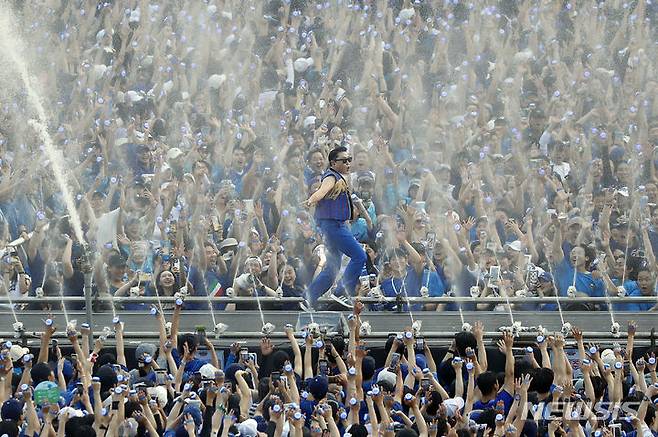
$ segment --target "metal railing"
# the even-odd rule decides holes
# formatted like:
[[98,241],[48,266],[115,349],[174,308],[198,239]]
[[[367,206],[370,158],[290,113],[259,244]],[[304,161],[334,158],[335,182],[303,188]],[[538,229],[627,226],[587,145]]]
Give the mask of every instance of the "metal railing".
[[[380,298],[364,297],[360,298],[360,301],[367,304],[386,303],[394,303],[398,302],[407,303],[437,304],[450,303],[461,303],[484,304],[504,303],[519,304],[525,303],[546,304],[555,303],[558,299],[561,304],[566,303],[629,303],[652,302],[658,303],[658,296],[618,297],[555,297],[508,297],[494,296],[488,297],[454,296],[455,297],[443,296],[441,297],[404,297],[400,298],[394,297],[384,297]],[[329,298],[321,298],[320,302],[332,302],[333,300]]]
[[[557,299],[562,303],[602,303],[621,304],[654,302],[658,304],[658,296],[608,297],[521,297],[502,297],[498,296],[484,297],[457,296],[453,297],[441,296],[443,297],[411,297],[407,298],[385,297],[380,298],[364,297],[358,299],[365,304],[388,303],[400,302],[405,303],[436,304],[462,303],[481,304],[493,304],[502,303],[521,304],[525,303],[544,304],[556,303]],[[92,296],[91,301],[123,303],[174,303],[179,297],[171,296],[141,296],[137,297],[129,296],[100,296]],[[37,303],[86,302],[86,296],[45,296],[43,297],[33,297],[11,298],[11,303]],[[188,296],[184,298],[184,302],[217,303],[252,303],[257,298],[250,296],[222,296],[209,298],[204,296]],[[304,302],[305,298],[297,297],[279,297],[264,296],[259,298],[260,302],[297,303]],[[9,304],[10,300],[5,296],[0,296],[0,304]],[[335,302],[331,299],[323,297],[317,301],[327,303]]]

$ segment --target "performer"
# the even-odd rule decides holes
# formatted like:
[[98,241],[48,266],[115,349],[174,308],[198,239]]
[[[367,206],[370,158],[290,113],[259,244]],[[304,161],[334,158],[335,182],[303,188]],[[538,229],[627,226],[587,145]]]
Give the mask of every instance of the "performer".
[[308,287],[312,306],[321,295],[331,288],[336,278],[341,265],[342,253],[351,258],[343,274],[342,280],[337,289],[344,288],[349,295],[353,295],[366,261],[366,254],[362,246],[353,236],[348,221],[353,219],[353,208],[350,190],[345,175],[349,175],[352,159],[346,147],[342,146],[332,149],[328,155],[329,167],[323,175],[320,188],[315,192],[303,203],[307,206],[316,206],[315,213],[315,220],[323,236],[327,261],[322,271]]

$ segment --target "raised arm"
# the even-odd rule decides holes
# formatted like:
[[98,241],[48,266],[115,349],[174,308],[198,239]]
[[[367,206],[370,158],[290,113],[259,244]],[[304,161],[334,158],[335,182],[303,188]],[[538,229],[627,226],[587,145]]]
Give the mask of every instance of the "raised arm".
[[487,357],[486,348],[484,344],[484,324],[480,321],[476,321],[473,327],[473,333],[476,339],[477,343],[477,347],[478,351],[477,358],[480,370],[481,373],[487,371],[488,365]]

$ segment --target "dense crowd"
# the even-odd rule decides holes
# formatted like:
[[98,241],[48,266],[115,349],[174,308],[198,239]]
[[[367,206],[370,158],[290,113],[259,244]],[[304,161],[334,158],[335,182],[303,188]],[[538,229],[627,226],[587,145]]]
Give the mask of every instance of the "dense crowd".
[[[225,0],[186,2],[40,0],[3,3],[3,51],[20,34],[32,81],[46,107],[49,131],[63,159],[76,211],[69,210],[34,125],[35,111],[23,84],[5,55],[0,122],[0,205],[3,253],[3,293],[11,297],[83,296],[85,271],[91,271],[93,296],[258,296],[305,298],[302,307],[322,307],[317,295],[308,297],[307,286],[330,260],[309,208],[302,203],[318,188],[331,149],[347,146],[350,190],[358,217],[349,225],[368,255],[357,288],[344,291],[348,297],[539,296],[547,302],[513,305],[516,310],[556,310],[552,296],[655,297],[658,232],[656,54],[656,1],[597,2],[373,0],[347,1],[276,0],[258,1]],[[576,302],[564,305],[565,309],[654,310],[656,302],[628,299],[624,303]],[[412,310],[454,310],[456,305],[414,302]],[[255,309],[255,303],[216,303],[216,310]],[[17,308],[56,309],[59,304],[34,301]],[[266,308],[298,309],[300,303],[283,301]],[[390,310],[400,303],[382,301],[369,309]],[[467,304],[473,310],[499,306]],[[96,311],[114,304],[98,301]],[[137,310],[137,303],[114,305]],[[336,305],[352,305],[344,296]]]
[[[123,339],[123,323],[116,318],[113,333],[104,333],[90,346],[90,325],[66,326],[67,345],[50,340],[57,329],[52,319],[46,319],[38,353],[18,344],[3,342],[0,358],[0,435],[10,437],[166,436],[170,437],[219,436],[329,436],[333,437],[398,436],[500,437],[531,436],[636,436],[649,437],[658,435],[655,404],[658,400],[655,348],[634,350],[636,324],[630,321],[624,343],[600,350],[596,344],[585,345],[582,330],[572,328],[574,342],[566,343],[564,334],[540,332],[533,346],[515,347],[513,333],[506,331],[496,343],[485,344],[485,326],[477,321],[471,331],[457,332],[447,352],[431,347],[413,326],[389,335],[383,353],[372,354],[362,334],[362,303],[357,301],[349,318],[349,338],[311,323],[296,334],[291,325],[284,328],[288,341],[276,346],[269,337],[262,337],[258,353],[237,341],[227,351],[217,350],[203,332],[179,334],[178,327],[183,310],[180,305],[174,310],[170,327],[162,313],[156,313],[161,332],[158,344],[142,342],[128,358]],[[104,347],[108,334],[114,336],[115,348]]]

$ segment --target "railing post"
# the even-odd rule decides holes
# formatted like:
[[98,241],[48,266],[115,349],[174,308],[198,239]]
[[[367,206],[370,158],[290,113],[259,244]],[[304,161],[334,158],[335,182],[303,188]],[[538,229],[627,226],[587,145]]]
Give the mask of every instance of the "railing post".
[[[85,302],[86,316],[86,320],[89,325],[92,330],[89,331],[93,333],[94,327],[93,319],[92,298],[92,272],[90,271],[84,273],[84,288]],[[89,343],[91,345],[93,345],[93,334],[90,334]]]

